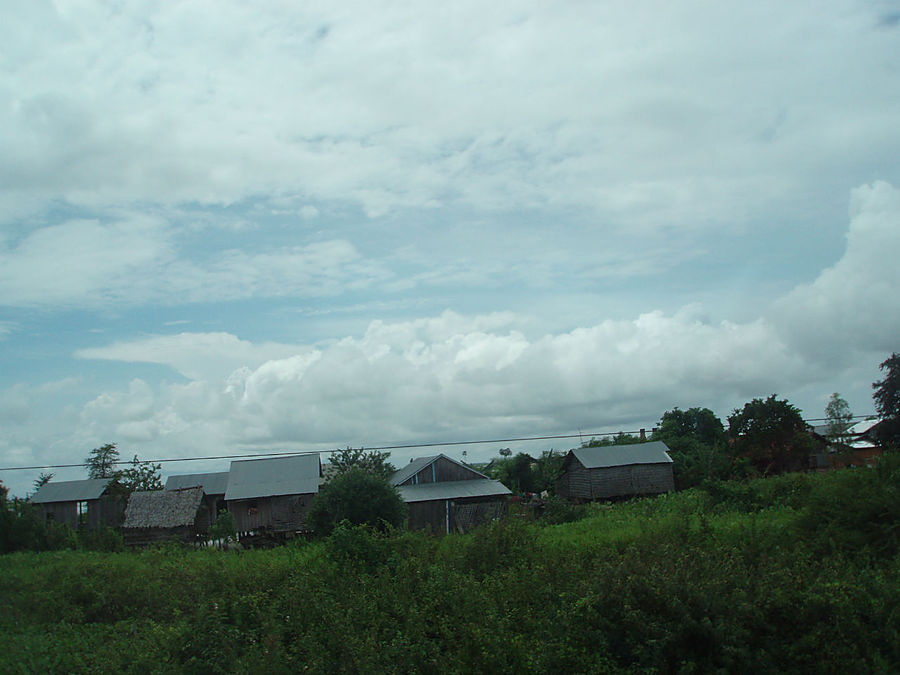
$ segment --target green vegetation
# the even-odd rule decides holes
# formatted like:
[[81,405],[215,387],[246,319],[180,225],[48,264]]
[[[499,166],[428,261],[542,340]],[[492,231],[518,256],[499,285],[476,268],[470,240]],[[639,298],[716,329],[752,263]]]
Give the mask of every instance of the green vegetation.
[[0,556],[0,650],[4,672],[305,672],[528,673],[567,672],[897,672],[900,668],[900,459],[891,455],[875,470],[851,469],[816,475],[793,474],[742,482],[712,482],[684,492],[612,505],[558,506],[549,522],[514,516],[465,535],[439,539],[413,533],[379,533],[365,526],[339,525],[329,537],[270,550],[231,552],[161,548],[135,553],[23,552]]
[[406,505],[394,487],[383,478],[360,467],[350,467],[323,485],[315,499],[308,515],[308,520],[314,531],[319,534],[329,534],[341,523],[345,521],[351,525],[366,525],[380,529],[386,527],[400,527],[406,518]]
[[900,355],[892,353],[890,357],[880,364],[880,368],[885,374],[883,379],[872,384],[874,391],[873,396],[876,410],[882,419],[877,431],[878,442],[886,446],[900,448]]

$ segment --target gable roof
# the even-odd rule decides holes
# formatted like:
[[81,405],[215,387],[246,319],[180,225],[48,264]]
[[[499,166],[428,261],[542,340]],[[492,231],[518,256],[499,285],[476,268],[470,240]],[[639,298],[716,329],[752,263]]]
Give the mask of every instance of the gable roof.
[[321,470],[318,453],[251,460],[232,461],[225,495],[226,500],[260,498],[274,496],[304,494],[314,494],[318,492]]
[[598,447],[589,447],[577,448],[570,451],[586,468],[590,469],[639,464],[673,463],[673,459],[668,455],[669,448],[661,441],[653,441],[651,442],[628,445],[618,445]]
[[103,479],[90,479],[71,481],[48,482],[39,488],[31,498],[32,503],[47,503],[58,502],[87,501],[99,498],[113,479],[108,477]]
[[210,495],[225,494],[228,482],[229,472],[204,473],[169,476],[166,482],[165,489],[169,491],[182,489],[192,487],[201,487],[206,495]]
[[422,483],[417,485],[396,487],[397,491],[406,503],[474,497],[501,496],[513,494],[508,488],[497,480],[487,479],[471,479],[473,480],[452,481],[433,483]]
[[442,458],[451,462],[485,478],[489,478],[486,475],[443,454],[439,454],[434,456],[424,457],[414,459],[408,464],[394,473],[390,479],[390,484],[394,486],[398,486],[439,459]]
[[163,528],[190,526],[194,524],[202,500],[203,490],[197,487],[180,490],[162,490],[135,492],[130,495],[126,509],[123,527],[129,529],[158,527]]

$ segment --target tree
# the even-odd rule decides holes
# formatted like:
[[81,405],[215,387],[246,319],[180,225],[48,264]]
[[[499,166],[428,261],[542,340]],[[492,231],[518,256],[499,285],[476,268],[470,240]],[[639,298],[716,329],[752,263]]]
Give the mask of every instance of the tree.
[[555,486],[567,454],[551,449],[541,453],[540,457],[534,460],[532,467],[532,476],[535,492],[541,492],[546,491],[555,495]]
[[644,442],[640,437],[632,434],[628,434],[624,432],[620,432],[612,437],[607,436],[601,439],[592,438],[590,441],[582,442],[581,446],[585,448],[598,447],[605,447],[617,445],[627,445],[638,444]]
[[736,468],[733,459],[726,450],[727,446],[724,427],[720,419],[710,409],[695,407],[684,411],[677,408],[664,413],[657,429],[653,435],[653,440],[665,441],[673,461],[673,470],[676,488],[683,489],[699,485],[709,479],[727,479],[735,476]]
[[380,529],[390,526],[397,527],[403,524],[406,516],[406,506],[396,489],[384,479],[359,467],[350,467],[323,485],[320,490],[309,512],[309,521],[316,534],[328,534],[339,524],[345,520],[354,525],[367,525]]
[[813,443],[799,409],[792,405],[786,400],[778,400],[774,394],[766,399],[757,398],[745,404],[742,410],[736,410],[728,417],[730,438],[738,455],[746,457],[764,474],[807,469]]
[[38,478],[33,483],[35,491],[36,491],[49,482],[54,477],[55,473],[47,473],[41,472]]
[[390,453],[371,450],[367,451],[363,448],[349,448],[334,451],[329,459],[329,463],[334,467],[336,476],[342,474],[353,468],[357,468],[386,480],[392,476],[396,469],[388,460]]
[[875,430],[876,439],[883,445],[894,447],[900,447],[900,355],[892,353],[890,357],[880,364],[880,370],[887,373],[882,380],[873,383],[875,407],[881,419]]
[[91,450],[90,455],[85,460],[85,464],[88,470],[89,479],[95,479],[116,478],[119,472],[114,468],[119,459],[119,452],[115,443],[110,443]]
[[853,416],[848,403],[835,391],[831,396],[826,406],[825,411],[827,422],[826,436],[831,443],[841,446],[846,446],[848,441],[847,431],[852,425]]
[[150,462],[141,462],[135,453],[130,467],[118,473],[118,480],[126,492],[162,490],[163,486],[161,479],[161,464],[154,464]]
[[702,443],[712,445],[723,442],[725,438],[725,432],[723,424],[713,411],[707,408],[694,407],[687,410],[681,410],[677,407],[664,413],[660,421],[659,426],[654,435],[655,439],[690,437]]

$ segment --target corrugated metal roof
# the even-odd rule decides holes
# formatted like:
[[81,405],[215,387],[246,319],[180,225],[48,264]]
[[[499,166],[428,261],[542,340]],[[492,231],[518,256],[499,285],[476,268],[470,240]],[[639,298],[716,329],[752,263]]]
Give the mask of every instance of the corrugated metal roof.
[[32,503],[44,503],[61,502],[84,501],[96,499],[101,496],[112,479],[107,477],[106,479],[90,479],[71,481],[48,482],[39,488],[31,498]]
[[409,464],[395,472],[390,480],[391,485],[398,486],[420,471],[439,459],[442,458],[487,478],[483,473],[479,472],[471,467],[465,465],[454,459],[443,454],[432,456],[413,459]]
[[259,498],[272,496],[302,494],[314,494],[318,492],[320,473],[319,454],[300,455],[252,460],[232,461],[225,496],[226,500]]
[[205,494],[212,495],[223,494],[226,492],[229,475],[229,472],[225,472],[205,473],[169,476],[166,483],[165,488],[167,491],[178,490],[193,487],[201,487]]
[[488,479],[472,479],[474,480],[440,482],[436,483],[426,483],[410,486],[403,486],[396,488],[404,501],[408,503],[450,499],[460,499],[470,497],[478,497],[510,495],[511,491],[499,481]]
[[580,462],[588,469],[640,464],[673,463],[668,454],[669,448],[661,441],[648,442],[630,445],[617,445],[611,446],[578,448],[571,451]]
[[180,490],[163,490],[135,492],[130,495],[126,509],[123,528],[130,529],[160,527],[167,528],[193,525],[203,497],[203,488],[196,487]]

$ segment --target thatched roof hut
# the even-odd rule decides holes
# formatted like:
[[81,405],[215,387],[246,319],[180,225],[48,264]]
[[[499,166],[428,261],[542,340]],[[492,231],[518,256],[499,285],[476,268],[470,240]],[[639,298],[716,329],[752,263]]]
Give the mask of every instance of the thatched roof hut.
[[179,490],[163,490],[144,492],[135,492],[130,495],[125,514],[124,531],[126,544],[143,544],[168,540],[190,541],[206,531],[209,523],[206,511],[202,506],[203,490],[198,487]]

